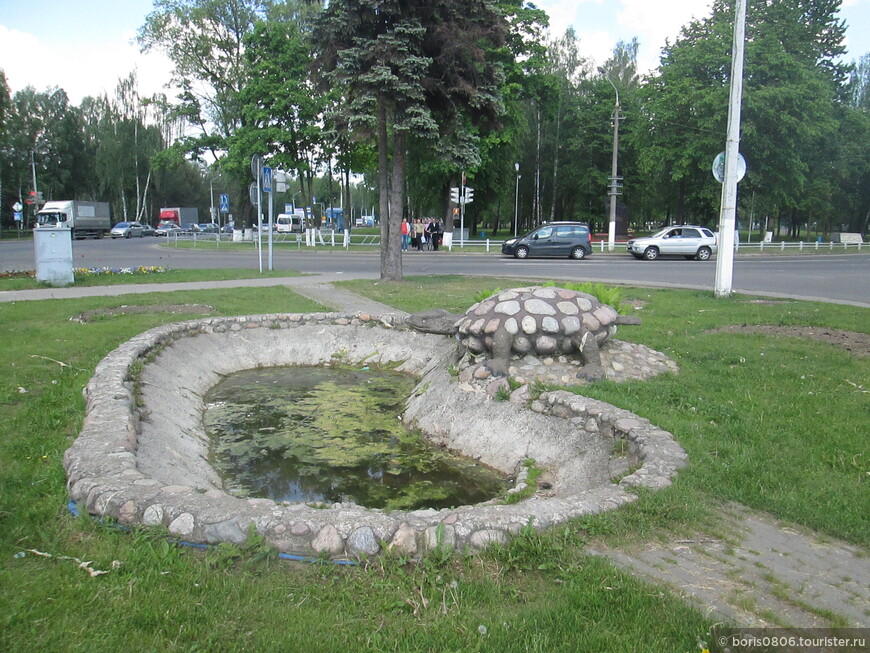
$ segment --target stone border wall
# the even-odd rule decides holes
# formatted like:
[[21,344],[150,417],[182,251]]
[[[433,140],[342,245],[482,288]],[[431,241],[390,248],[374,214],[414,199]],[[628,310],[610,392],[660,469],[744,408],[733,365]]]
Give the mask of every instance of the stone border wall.
[[[504,542],[528,523],[540,529],[633,501],[630,486],[662,487],[669,485],[687,456],[669,434],[627,411],[563,391],[545,393],[529,406],[495,400],[484,391],[459,382],[448,370],[460,360],[455,340],[406,329],[393,317],[323,313],[210,318],[161,326],[134,337],[105,357],[85,389],[86,415],[80,435],[63,457],[71,498],[90,513],[127,525],[164,526],[172,535],[196,543],[244,542],[251,527],[280,552],[341,558],[378,554],[383,545],[413,557],[439,546],[472,551],[494,542]],[[202,427],[203,394],[224,374],[260,366],[328,363],[336,358],[347,363],[392,363],[421,379],[402,418],[409,424],[419,426],[433,442],[453,448],[524,480],[524,461],[530,458],[546,470],[546,488],[511,506],[495,501],[452,509],[383,512],[345,503],[323,507],[234,497],[224,492],[207,461],[207,440]],[[625,456],[610,456],[615,439],[626,441]]]

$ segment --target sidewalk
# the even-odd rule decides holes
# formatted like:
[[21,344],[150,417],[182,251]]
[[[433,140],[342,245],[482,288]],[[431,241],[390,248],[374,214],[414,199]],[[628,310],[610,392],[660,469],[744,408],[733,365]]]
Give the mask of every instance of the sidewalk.
[[332,282],[347,279],[345,274],[324,274],[287,277],[242,279],[175,283],[148,283],[138,284],[82,287],[46,288],[0,292],[0,302],[33,301],[38,300],[80,298],[104,296],[118,296],[159,292],[190,291],[229,288],[286,286],[313,300],[321,303],[335,311],[400,314],[401,311],[335,287]]
[[[633,546],[600,548],[591,553],[607,557],[615,564],[650,582],[667,586],[711,617],[732,621],[743,627],[870,627],[870,550],[821,536],[798,525],[781,522],[770,516],[736,504],[722,507],[720,517],[728,532],[733,534],[727,541],[712,539],[702,533],[687,533],[668,542],[648,542]],[[404,315],[401,311],[334,286],[332,282],[347,279],[345,275],[334,274],[280,278],[163,284],[151,284],[0,292],[0,302],[101,296],[223,288],[285,286],[337,312]]]

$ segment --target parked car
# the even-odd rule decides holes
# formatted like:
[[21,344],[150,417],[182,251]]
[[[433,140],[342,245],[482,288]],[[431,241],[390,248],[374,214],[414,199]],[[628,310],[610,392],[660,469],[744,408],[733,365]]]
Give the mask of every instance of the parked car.
[[220,232],[220,228],[217,224],[211,223],[201,223],[197,225],[199,230],[198,233],[210,233],[215,234]]
[[187,223],[182,225],[181,226],[181,233],[191,234],[195,233],[199,233],[200,229],[198,224],[194,223]]
[[155,231],[155,236],[167,236],[171,234],[179,234],[184,232],[176,223],[167,222],[160,225]]
[[584,258],[592,253],[589,227],[587,223],[581,222],[553,222],[536,229],[521,237],[507,240],[502,244],[502,253],[516,258],[523,259],[530,257],[565,256],[579,260]]
[[232,225],[227,224],[220,228],[221,233],[232,234],[234,229]]
[[708,228],[692,225],[673,225],[665,228],[651,236],[631,239],[627,243],[627,251],[638,259],[655,260],[664,255],[681,255],[687,259],[708,260],[717,250],[717,235]]
[[122,237],[126,238],[137,237],[143,237],[144,233],[143,226],[138,222],[118,222],[110,231],[110,235],[112,239]]
[[156,235],[156,231],[152,226],[145,224],[142,225],[143,229],[143,236],[154,236]]

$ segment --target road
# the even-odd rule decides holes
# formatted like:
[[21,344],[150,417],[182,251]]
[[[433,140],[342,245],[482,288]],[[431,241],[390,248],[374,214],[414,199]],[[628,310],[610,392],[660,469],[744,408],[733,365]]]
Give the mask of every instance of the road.
[[[715,278],[715,261],[704,262],[680,260],[639,261],[625,254],[595,254],[586,260],[542,259],[521,261],[492,254],[461,252],[455,247],[453,253],[409,252],[402,258],[405,276],[425,276],[457,274],[602,282],[606,283],[713,290]],[[758,254],[740,255],[736,258],[732,285],[734,292],[852,304],[870,307],[870,252],[851,254]],[[125,267],[157,265],[176,269],[243,268],[260,269],[253,243],[249,251],[216,249],[215,244],[203,242],[195,249],[174,248],[152,238],[123,240],[86,240],[73,242],[74,267]],[[341,250],[322,252],[276,249],[273,258],[273,269],[315,274],[330,273],[346,274],[350,277],[378,278],[380,269],[379,253]],[[0,241],[0,271],[35,269],[33,242],[29,240]]]

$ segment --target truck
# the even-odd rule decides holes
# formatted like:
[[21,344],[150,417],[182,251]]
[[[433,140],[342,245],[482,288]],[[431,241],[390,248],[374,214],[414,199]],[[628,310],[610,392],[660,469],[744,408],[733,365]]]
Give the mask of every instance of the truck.
[[112,229],[110,204],[106,202],[83,201],[77,200],[65,200],[61,201],[47,201],[37,213],[37,221],[36,228],[42,229],[67,227],[71,229],[71,234],[74,239],[82,239],[88,237],[101,238]]
[[173,223],[180,227],[187,224],[196,224],[199,222],[198,217],[198,208],[194,207],[168,207],[160,209],[158,220],[158,227],[163,223]]

